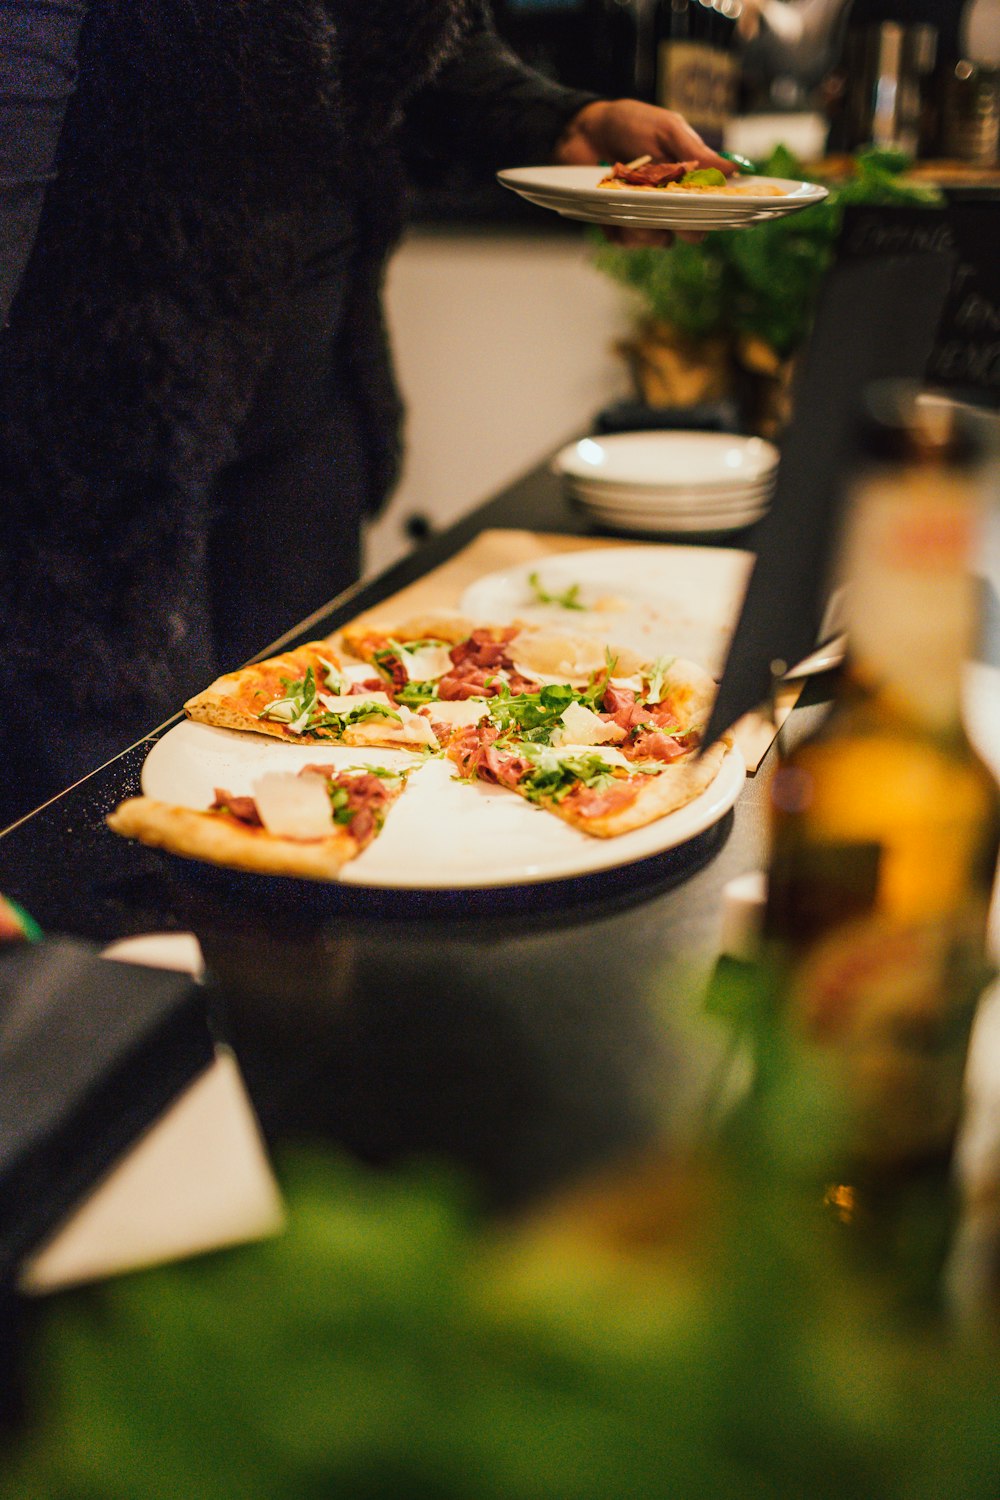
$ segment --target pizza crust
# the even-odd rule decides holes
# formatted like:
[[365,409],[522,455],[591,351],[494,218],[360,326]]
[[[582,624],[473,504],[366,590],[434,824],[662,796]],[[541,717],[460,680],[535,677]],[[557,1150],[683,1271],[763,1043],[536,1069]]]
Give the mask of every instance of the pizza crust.
[[336,829],[330,836],[312,842],[277,837],[262,829],[242,825],[222,815],[187,808],[142,796],[128,799],[106,818],[107,824],[116,833],[179,856],[266,875],[289,876],[319,881],[334,881],[343,867],[360,853],[362,847],[343,826]]
[[343,665],[329,642],[321,640],[307,643],[293,650],[223,675],[184,704],[184,713],[191,719],[217,727],[248,731],[302,743],[329,741],[332,737],[290,733],[287,725],[277,720],[263,720],[258,717],[259,710],[281,695],[281,678],[304,679],[310,666],[317,672],[325,662],[339,672]]
[[428,639],[441,640],[452,647],[468,639],[477,626],[477,622],[457,612],[442,611],[412,617],[402,622],[384,623],[374,620],[345,626],[332,638],[337,648],[360,660],[371,662],[375,652],[386,648],[391,637],[403,645],[415,640]]

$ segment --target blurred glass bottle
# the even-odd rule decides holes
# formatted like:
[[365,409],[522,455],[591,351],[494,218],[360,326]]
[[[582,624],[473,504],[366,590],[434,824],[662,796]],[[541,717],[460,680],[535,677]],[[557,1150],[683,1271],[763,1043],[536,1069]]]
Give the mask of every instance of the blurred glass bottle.
[[722,147],[725,128],[735,108],[739,82],[739,68],[735,22],[742,10],[741,0],[657,0],[653,26],[656,103],[681,113],[713,148]]
[[[832,711],[819,731],[785,756],[770,787],[773,843],[765,924],[766,951],[777,967],[781,1021],[839,1109],[825,1198],[833,1217],[853,1231],[847,1238],[871,1264],[891,1269],[902,1303],[925,1306],[934,1302],[955,1215],[951,1157],[960,1116],[963,1071],[973,1013],[987,977],[986,924],[1000,841],[1000,801],[995,781],[964,733],[961,706],[962,670],[975,630],[977,589],[968,564],[986,489],[983,429],[992,419],[898,385],[875,387],[867,411],[842,558],[850,649]],[[808,1106],[797,1123],[808,1131]]]
[[1000,0],[968,0],[962,10],[958,33],[958,49],[956,57],[948,58],[943,71],[941,147],[944,156],[980,166],[1000,165]]

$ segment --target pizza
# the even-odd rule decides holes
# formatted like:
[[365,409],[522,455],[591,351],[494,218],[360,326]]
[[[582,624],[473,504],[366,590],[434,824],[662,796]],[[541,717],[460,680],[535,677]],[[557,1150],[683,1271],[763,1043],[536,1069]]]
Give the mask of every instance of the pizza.
[[765,196],[784,196],[782,189],[773,183],[765,183],[756,178],[751,185],[727,178],[720,169],[700,166],[696,161],[664,163],[647,161],[626,164],[616,163],[608,174],[598,182],[597,187],[611,189],[634,188],[673,192]]
[[406,774],[365,767],[344,769],[311,764],[298,771],[272,771],[260,775],[248,794],[235,794],[218,787],[212,805],[201,811],[143,796],[128,799],[107,817],[107,824],[115,833],[180,856],[247,871],[325,881],[335,880],[345,865],[360,854],[380,832],[390,808],[405,786]]
[[[416,756],[447,756],[459,781],[484,782],[520,795],[588,835],[606,839],[644,826],[692,802],[715,778],[730,740],[705,748],[701,742],[716,690],[712,676],[691,661],[663,657],[651,663],[582,635],[520,622],[498,626],[446,612],[398,622],[361,621],[329,640],[316,641],[226,675],[184,705],[190,718],[220,727],[257,732],[298,743],[320,742],[409,749]],[[338,771],[314,765],[301,774],[269,773],[245,795],[218,790],[211,808],[186,809],[142,796],[124,804],[108,819],[114,831],[178,853],[244,869],[330,880],[373,837],[405,778],[397,773]]]
[[379,674],[347,671],[328,641],[315,641],[224,675],[183,705],[187,717],[213,726],[255,732],[299,743],[336,743],[351,746],[397,747],[420,750],[439,748],[428,719],[386,692],[386,682]]
[[[183,706],[188,718],[218,727],[249,731],[296,742],[438,751],[451,728],[475,721],[484,701],[502,691],[517,693],[535,689],[541,681],[556,678],[582,684],[604,665],[605,648],[592,640],[530,626],[479,625],[457,614],[420,617],[394,627],[369,626],[345,630],[336,642],[318,640],[222,676]],[[634,652],[621,651],[616,655],[629,671],[642,663]]]
[[549,684],[523,695],[501,694],[489,703],[479,722],[457,731],[446,748],[462,779],[491,782],[508,788],[594,837],[611,837],[642,827],[689,803],[713,781],[731,741],[726,737],[702,752],[702,733],[714,696],[714,680],[692,663],[666,658],[629,678],[616,677],[613,658],[582,693],[565,684]]

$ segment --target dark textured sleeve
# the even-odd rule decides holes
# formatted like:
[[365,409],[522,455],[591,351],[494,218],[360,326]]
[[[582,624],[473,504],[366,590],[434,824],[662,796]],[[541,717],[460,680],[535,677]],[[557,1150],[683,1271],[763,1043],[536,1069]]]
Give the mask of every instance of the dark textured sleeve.
[[33,244],[47,182],[53,178],[59,137],[67,103],[75,82],[77,41],[89,0],[0,0],[0,323],[5,323]]
[[408,126],[419,138],[424,149],[443,159],[460,159],[488,172],[507,166],[538,164],[550,161],[554,145],[572,116],[599,96],[559,86],[522,62],[498,35],[491,21],[488,4],[483,3],[463,49],[413,101],[408,111]]

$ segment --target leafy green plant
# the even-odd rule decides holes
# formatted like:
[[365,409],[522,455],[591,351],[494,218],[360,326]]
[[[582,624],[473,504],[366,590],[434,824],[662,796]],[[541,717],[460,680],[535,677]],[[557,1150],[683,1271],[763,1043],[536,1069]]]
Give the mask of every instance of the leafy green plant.
[[[808,209],[743,230],[712,232],[699,245],[677,242],[668,250],[647,247],[625,248],[594,239],[596,267],[635,293],[644,313],[694,338],[723,334],[758,337],[782,358],[794,352],[808,332],[820,287],[832,260],[845,205],[889,203],[935,205],[941,200],[935,190],[900,179],[907,160],[896,153],[871,151],[857,156],[852,177],[831,187],[829,198]],[[759,168],[765,176],[801,179],[804,168],[787,149],[779,146]]]

